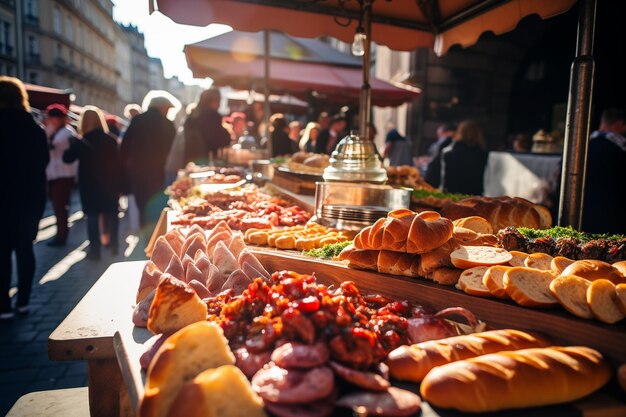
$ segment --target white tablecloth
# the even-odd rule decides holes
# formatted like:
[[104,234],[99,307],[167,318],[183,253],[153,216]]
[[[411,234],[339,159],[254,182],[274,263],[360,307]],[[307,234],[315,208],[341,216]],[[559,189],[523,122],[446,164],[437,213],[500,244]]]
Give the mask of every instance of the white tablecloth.
[[562,155],[547,155],[526,153],[490,152],[484,177],[484,195],[490,197],[496,197],[505,195],[521,197],[536,203],[550,205],[550,196],[557,188],[561,170]]

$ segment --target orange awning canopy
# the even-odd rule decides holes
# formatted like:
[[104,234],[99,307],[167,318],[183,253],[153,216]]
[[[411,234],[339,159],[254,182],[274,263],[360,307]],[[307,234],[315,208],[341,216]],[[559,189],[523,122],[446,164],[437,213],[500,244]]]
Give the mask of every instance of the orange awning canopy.
[[[513,30],[521,19],[534,13],[545,19],[567,11],[577,0],[433,0],[427,1],[405,0],[379,0],[372,3],[372,41],[395,50],[411,51],[419,47],[432,47],[438,55],[444,55],[452,45],[458,44],[465,47],[475,44],[482,33],[489,31],[498,34]],[[293,36],[304,37],[332,36],[345,42],[352,42],[358,23],[359,5],[357,1],[333,0],[316,1],[312,0],[150,0],[150,6],[157,5],[159,11],[178,23],[202,26],[212,23],[227,24],[238,30],[254,32],[266,29],[280,30]]]

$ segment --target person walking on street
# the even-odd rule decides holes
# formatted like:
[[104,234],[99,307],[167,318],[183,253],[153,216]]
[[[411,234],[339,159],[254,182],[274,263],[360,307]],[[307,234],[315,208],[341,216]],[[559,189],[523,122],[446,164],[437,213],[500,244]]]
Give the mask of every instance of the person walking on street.
[[452,138],[455,132],[455,130],[453,126],[449,124],[443,124],[437,128],[437,140],[431,144],[428,150],[428,155],[430,160],[427,166],[425,176],[424,178],[427,183],[436,188],[440,187],[441,183],[441,156],[443,149],[450,145],[452,142]]
[[398,132],[396,128],[392,128],[386,135],[385,146],[383,154],[383,158],[389,158],[389,166],[413,165],[412,154],[412,143]]
[[9,293],[11,287],[12,267],[12,255],[15,251],[17,265],[18,289],[16,305],[16,312],[23,314],[28,313],[30,296],[36,266],[33,245],[46,202],[46,168],[50,158],[45,132],[34,120],[30,113],[27,93],[21,81],[13,77],[0,76],[0,135],[3,151],[0,155],[0,170],[4,181],[0,202],[0,215],[3,220],[0,227],[0,320],[8,320],[14,316]]
[[442,166],[441,183],[444,192],[457,193],[476,195],[482,195],[484,187],[484,171],[486,166],[488,155],[485,149],[485,144],[482,131],[479,125],[475,121],[467,120],[460,123],[451,144],[442,151]]
[[325,154],[331,155],[340,139],[343,132],[347,126],[347,122],[344,116],[340,115],[336,115],[331,120],[328,129],[323,129],[320,133],[316,141],[315,152]]
[[[169,109],[176,106],[174,101],[178,102],[171,94],[161,91],[150,91],[146,97],[147,105],[147,111],[136,116],[132,119],[121,143],[121,153],[124,166],[127,172],[129,184],[128,188],[135,199],[136,204],[139,211],[140,224],[143,228],[151,222],[156,222],[161,210],[160,204],[162,199],[165,186],[165,164],[176,133],[175,125],[167,117]],[[151,201],[155,204],[150,205]]]
[[46,169],[46,173],[48,181],[48,190],[54,214],[56,218],[57,232],[55,237],[46,244],[50,246],[65,246],[69,230],[68,221],[71,193],[76,180],[77,168],[77,163],[66,164],[62,159],[63,154],[69,147],[71,138],[76,136],[75,130],[69,125],[66,106],[59,104],[52,104],[46,108],[44,123],[49,145],[50,161]]
[[94,106],[86,106],[79,119],[79,132],[82,138],[73,140],[69,148],[63,155],[63,160],[69,163],[80,159],[79,170],[79,188],[82,207],[87,217],[87,231],[89,243],[88,259],[99,260],[101,243],[100,238],[99,215],[103,216],[110,239],[109,245],[113,255],[117,255],[119,246],[118,237],[118,202],[122,187],[122,166],[117,140],[110,134],[102,111]]

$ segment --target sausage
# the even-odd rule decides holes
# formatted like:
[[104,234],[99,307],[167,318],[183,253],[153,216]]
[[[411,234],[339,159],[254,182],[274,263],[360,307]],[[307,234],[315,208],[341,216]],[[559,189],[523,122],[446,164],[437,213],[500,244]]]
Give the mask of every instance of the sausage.
[[360,371],[349,368],[339,364],[339,363],[331,361],[330,366],[339,377],[357,386],[370,391],[386,391],[390,386],[389,381],[382,377],[382,376],[372,372]]
[[155,295],[156,289],[153,289],[147,296],[136,305],[133,311],[132,318],[133,324],[138,327],[146,328],[151,304],[153,300]]
[[368,416],[379,416],[400,417],[411,416],[419,411],[421,401],[419,396],[409,391],[393,387],[391,387],[385,392],[357,392],[345,395],[337,401],[337,406],[351,409],[362,408]]
[[164,334],[157,334],[146,341],[142,346],[144,353],[140,357],[139,361],[142,369],[148,369],[151,362],[157,351],[167,338]]
[[266,401],[264,404],[266,410],[276,417],[328,417],[332,415],[335,408],[335,402],[327,399],[323,399],[315,402],[302,404],[277,404]]
[[307,369],[323,365],[327,363],[329,359],[330,353],[325,343],[318,342],[312,345],[308,345],[291,342],[282,345],[274,350],[271,356],[271,360],[279,366],[286,369],[299,368]]
[[237,349],[233,352],[236,359],[236,365],[244,374],[247,378],[251,378],[270,361],[271,352],[267,351],[258,353],[251,353],[244,347],[242,347]]
[[262,369],[256,373],[252,379],[252,388],[263,399],[270,402],[282,404],[297,404],[313,402],[329,396],[333,391],[335,383],[333,373],[331,369],[327,367],[320,367],[311,369],[306,371],[298,370],[288,370],[281,368],[270,362]]

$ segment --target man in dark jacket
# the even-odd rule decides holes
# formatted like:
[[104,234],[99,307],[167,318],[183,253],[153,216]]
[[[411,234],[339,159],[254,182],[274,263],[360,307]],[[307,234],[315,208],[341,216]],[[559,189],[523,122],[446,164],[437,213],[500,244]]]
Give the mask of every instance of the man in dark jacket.
[[431,159],[427,167],[424,180],[433,187],[439,187],[441,184],[441,151],[452,143],[452,138],[455,132],[454,126],[447,124],[440,125],[437,130],[437,140],[428,148],[428,154]]
[[139,212],[141,226],[145,225],[151,221],[155,221],[159,210],[151,211],[150,216],[145,212],[151,199],[158,202],[163,194],[165,187],[165,164],[176,133],[175,125],[166,116],[170,108],[175,106],[170,99],[164,95],[153,97],[148,106],[147,111],[134,117],[124,135],[121,147],[122,159],[128,173],[130,193],[134,195]]
[[321,131],[317,139],[314,152],[331,155],[334,150],[337,143],[342,139],[341,135],[342,135],[347,126],[347,122],[344,116],[340,115],[336,115],[330,120],[329,128]]
[[185,122],[184,129],[185,146],[184,159],[185,163],[189,162],[206,163],[208,158],[214,159],[217,155],[218,150],[229,145],[231,140],[230,135],[226,129],[222,126],[222,118],[217,110],[220,105],[221,95],[218,89],[212,88],[203,92],[197,105]]
[[602,114],[599,129],[591,134],[589,143],[587,159],[583,207],[583,216],[582,227],[584,231],[592,233],[613,233],[626,234],[626,219],[624,215],[626,204],[626,196],[624,192],[626,181],[626,115],[624,111],[616,109],[607,109]]

